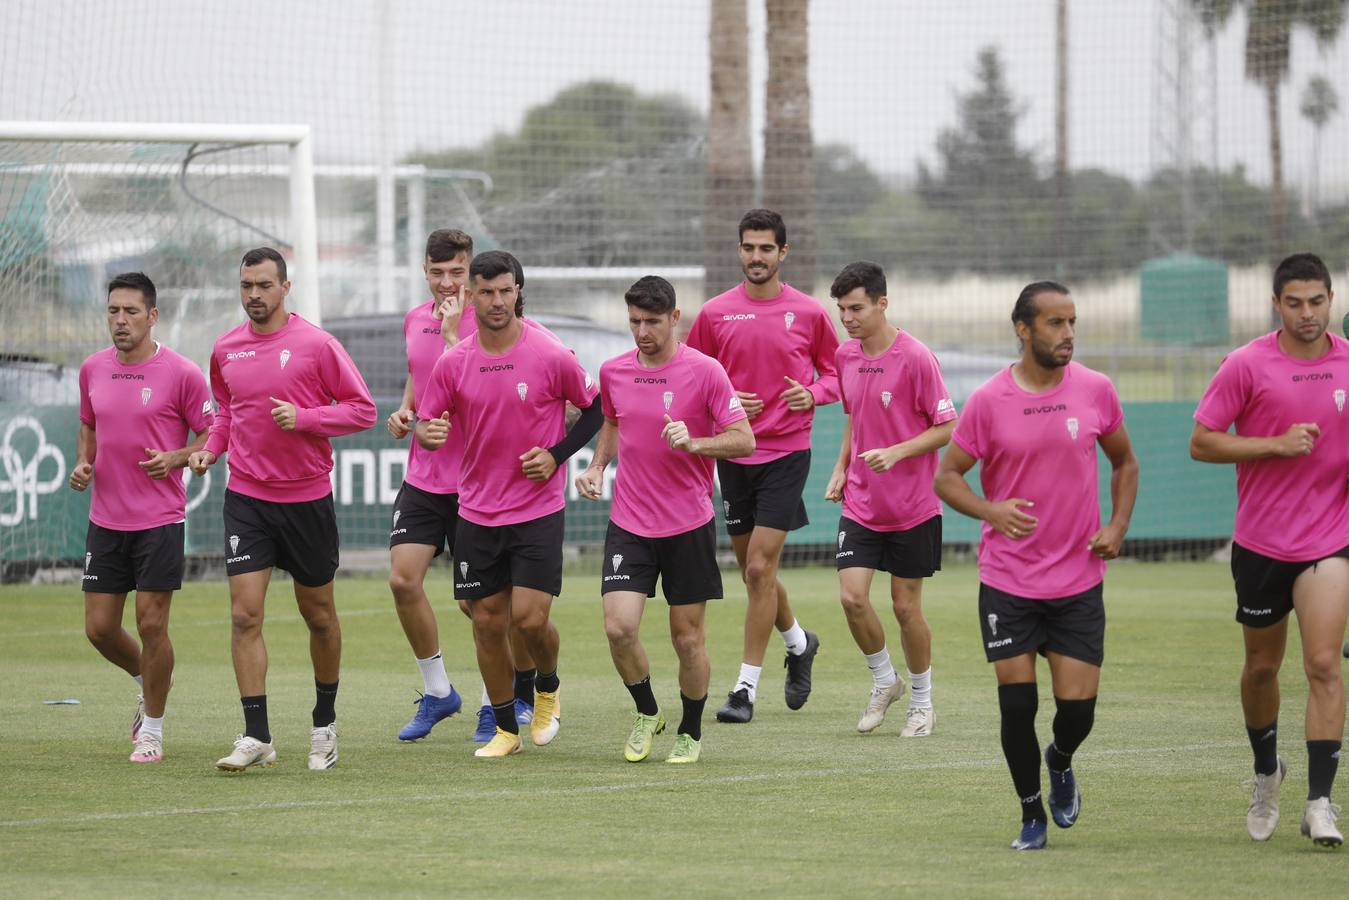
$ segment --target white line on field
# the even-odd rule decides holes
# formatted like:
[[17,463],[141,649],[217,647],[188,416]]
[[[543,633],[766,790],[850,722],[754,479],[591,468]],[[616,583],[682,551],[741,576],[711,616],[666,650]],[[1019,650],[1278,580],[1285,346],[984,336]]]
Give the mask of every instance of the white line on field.
[[[209,815],[228,815],[268,811],[363,807],[409,803],[502,799],[536,799],[541,796],[576,796],[668,788],[674,786],[698,787],[775,781],[940,770],[1002,767],[1002,758],[993,758],[860,768],[852,767],[719,776],[686,780],[672,772],[669,779],[551,789],[530,788],[490,790],[423,795],[261,803],[237,806],[159,809],[8,820],[0,820],[0,828],[40,827],[50,825],[76,825],[84,823]],[[1209,743],[1140,748],[1130,747],[1077,753],[1074,758],[1089,759],[1236,749],[1247,746],[1244,742],[1229,741]],[[219,777],[267,777],[264,773],[251,774]]]

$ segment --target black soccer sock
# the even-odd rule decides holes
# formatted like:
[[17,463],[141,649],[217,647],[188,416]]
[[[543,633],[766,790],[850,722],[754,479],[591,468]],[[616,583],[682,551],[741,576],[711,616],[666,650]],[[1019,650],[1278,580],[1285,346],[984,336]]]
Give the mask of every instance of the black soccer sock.
[[537,673],[535,680],[535,690],[550,693],[556,692],[560,686],[560,682],[556,670],[550,673]]
[[535,686],[537,671],[534,667],[526,670],[516,670],[514,680],[515,698],[532,708],[535,701]]
[[1254,770],[1257,775],[1273,775],[1278,768],[1277,745],[1277,719],[1266,726],[1255,728],[1247,727],[1246,729],[1254,757]]
[[241,697],[245,721],[245,735],[256,739],[264,743],[271,743],[271,738],[268,721],[267,704],[266,694]]
[[1309,785],[1308,800],[1329,797],[1337,771],[1342,742],[1334,740],[1310,740],[1306,742],[1308,758],[1308,771]]
[[653,693],[649,675],[634,683],[625,685],[632,697],[636,706],[637,711],[643,715],[654,716],[658,714],[659,708]]
[[514,704],[514,699],[501,704],[493,704],[492,709],[498,728],[512,734],[519,735],[519,725],[515,717]]
[[1036,683],[1018,683],[999,686],[998,690],[1001,715],[1001,741],[1004,753],[1021,806],[1022,822],[1047,819],[1041,797],[1040,776],[1040,753],[1035,728],[1035,717],[1038,706],[1038,694]]
[[680,695],[683,709],[683,714],[678,729],[678,733],[687,734],[695,740],[701,740],[701,722],[707,698],[706,693],[702,698],[695,700],[688,697],[681,691]]
[[1049,749],[1047,763],[1051,770],[1062,772],[1070,768],[1073,754],[1089,734],[1094,722],[1095,697],[1081,700],[1066,700],[1055,697],[1056,713],[1052,725],[1054,739]]
[[335,709],[335,701],[338,689],[338,682],[326,683],[315,680],[316,702],[312,712],[312,721],[315,728],[325,727],[334,723],[336,718]]

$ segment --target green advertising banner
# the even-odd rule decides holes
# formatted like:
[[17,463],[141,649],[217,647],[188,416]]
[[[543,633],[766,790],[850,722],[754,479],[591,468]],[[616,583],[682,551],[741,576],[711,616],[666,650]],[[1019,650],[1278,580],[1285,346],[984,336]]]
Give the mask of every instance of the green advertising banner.
[[[79,409],[73,406],[18,407],[0,404],[0,557],[6,564],[46,560],[77,560],[83,558],[89,496],[69,489],[67,481],[74,458]],[[1160,540],[1211,539],[1229,535],[1234,511],[1234,475],[1230,467],[1193,463],[1188,454],[1192,407],[1189,403],[1125,403],[1126,423],[1141,463],[1141,487],[1130,538]],[[408,443],[392,440],[381,424],[366,432],[334,440],[333,488],[343,548],[370,549],[386,547],[392,506],[402,480]],[[791,534],[788,542],[795,545],[825,545],[833,543],[840,507],[823,499],[824,488],[838,452],[845,417],[837,404],[818,410],[812,437],[812,470],[804,497],[812,524]],[[220,556],[225,550],[220,516],[226,474],[223,463],[203,478],[187,475],[187,550],[190,555]],[[589,447],[570,459],[567,469],[567,542],[575,544],[600,544],[603,540],[616,465],[609,468],[601,503],[580,500],[572,481],[591,461]],[[948,543],[970,543],[978,540],[978,523],[947,511],[943,534]],[[1100,492],[1103,512],[1109,510],[1109,467],[1102,458]],[[393,408],[381,409],[381,423]],[[977,485],[977,467],[970,476]]]

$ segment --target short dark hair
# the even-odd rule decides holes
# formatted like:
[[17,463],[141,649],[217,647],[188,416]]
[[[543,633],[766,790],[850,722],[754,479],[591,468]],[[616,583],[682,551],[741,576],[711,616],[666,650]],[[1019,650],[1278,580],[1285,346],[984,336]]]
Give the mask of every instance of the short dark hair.
[[740,222],[738,236],[742,240],[746,231],[772,230],[774,234],[776,243],[780,247],[785,246],[787,242],[786,228],[783,218],[778,213],[768,209],[756,208],[745,213]]
[[465,232],[458,229],[437,229],[428,236],[426,244],[426,257],[432,262],[446,262],[452,260],[461,253],[466,253],[469,258],[473,258],[473,239]]
[[675,291],[671,283],[662,277],[654,275],[640,277],[625,293],[624,297],[626,305],[650,312],[660,314],[669,314],[675,310],[677,304]]
[[1042,293],[1057,293],[1069,296],[1070,292],[1067,287],[1057,282],[1045,280],[1031,283],[1025,286],[1020,293],[1015,303],[1011,318],[1014,325],[1019,322],[1031,327],[1038,312],[1035,300]]
[[874,302],[887,293],[887,283],[883,269],[878,264],[867,261],[858,261],[849,264],[842,269],[830,288],[830,296],[837,300],[859,288],[863,288],[870,299]]
[[270,260],[275,262],[279,278],[284,282],[288,279],[286,262],[280,252],[270,247],[260,247],[247,251],[243,256],[240,267],[250,267],[259,265],[265,261]]
[[1331,277],[1327,267],[1320,257],[1314,254],[1305,252],[1291,255],[1282,260],[1275,269],[1273,280],[1273,294],[1278,298],[1288,282],[1298,280],[1321,281],[1329,292],[1331,288]]
[[116,289],[127,289],[139,291],[144,299],[147,312],[157,307],[157,293],[155,285],[149,277],[143,273],[138,271],[119,274],[113,277],[108,283],[107,292],[109,296]]
[[500,250],[485,251],[473,257],[469,270],[469,281],[477,279],[493,279],[508,273],[513,274],[518,291],[515,312],[516,317],[522,317],[524,307],[523,288],[525,279],[523,268],[518,259],[508,252]]

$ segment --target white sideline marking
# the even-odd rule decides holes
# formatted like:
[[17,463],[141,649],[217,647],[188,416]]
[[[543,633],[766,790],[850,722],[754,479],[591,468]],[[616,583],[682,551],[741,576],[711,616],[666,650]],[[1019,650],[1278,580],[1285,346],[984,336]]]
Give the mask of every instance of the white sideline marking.
[[[680,782],[674,772],[671,779],[541,790],[537,788],[492,790],[409,796],[260,803],[252,805],[145,810],[130,812],[97,813],[27,819],[0,820],[0,829],[204,815],[231,815],[256,812],[365,807],[413,802],[436,802],[474,800],[536,798],[542,793],[550,796],[600,794],[667,788]],[[708,777],[688,782],[689,786],[711,786],[809,778],[824,778],[937,770],[1001,767],[1006,764],[1002,758],[910,764],[860,769],[853,767]],[[1077,757],[1090,759],[1245,748],[1245,742],[1224,742],[1141,748],[1122,748],[1078,753]],[[233,777],[267,777],[259,775],[233,775]]]

